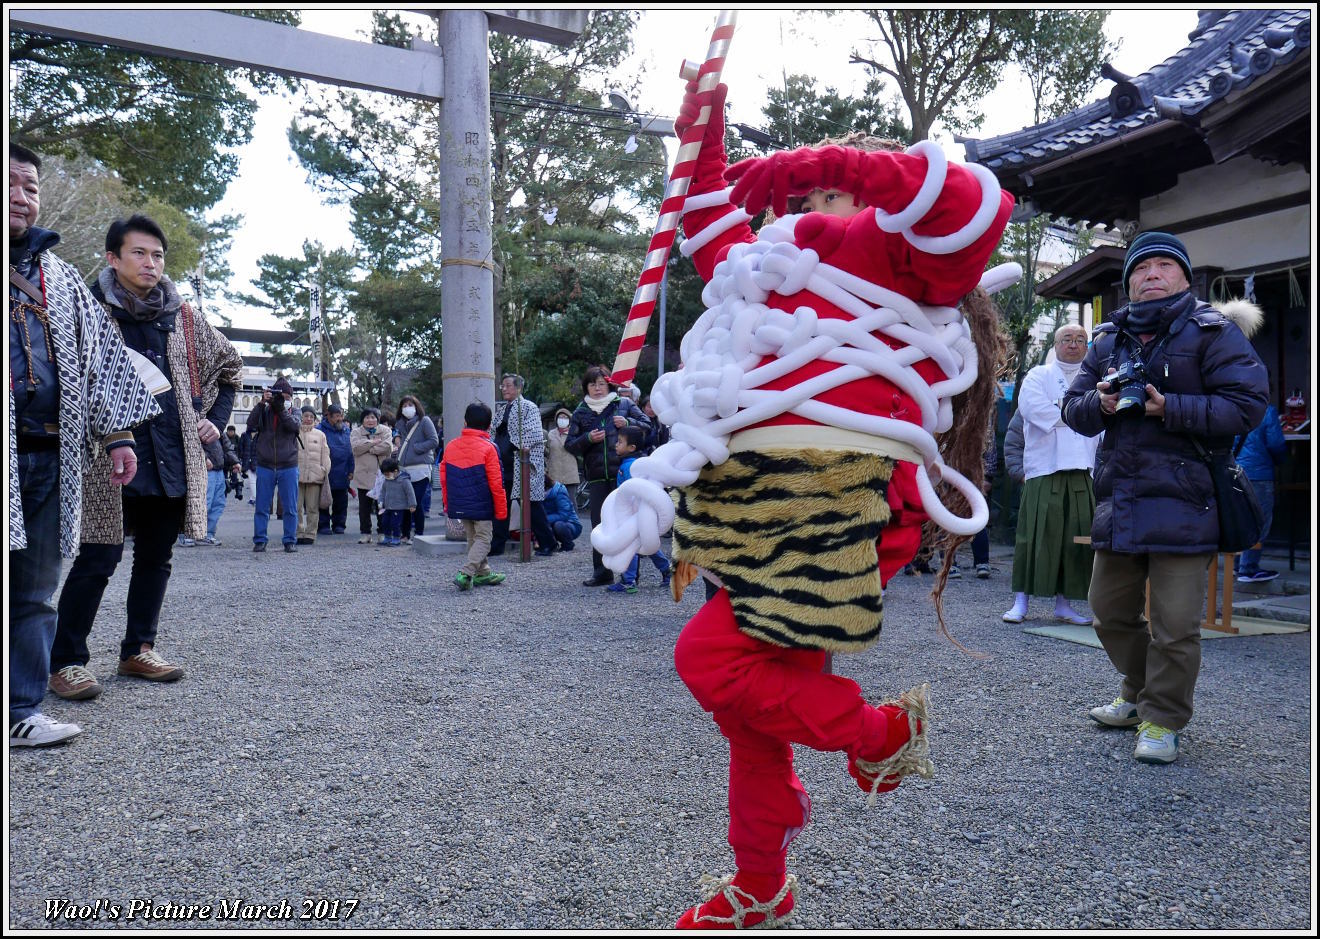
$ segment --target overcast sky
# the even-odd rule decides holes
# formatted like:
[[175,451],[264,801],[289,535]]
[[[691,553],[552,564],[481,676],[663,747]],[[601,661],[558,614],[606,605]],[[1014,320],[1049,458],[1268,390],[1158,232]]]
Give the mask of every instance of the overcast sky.
[[[286,132],[301,98],[270,95],[262,103],[254,123],[252,141],[242,150],[239,173],[213,214],[236,212],[245,215],[246,222],[236,235],[230,261],[235,276],[230,286],[247,290],[258,271],[257,260],[262,254],[300,255],[303,239],[319,240],[328,247],[352,247],[346,207],[326,205],[289,149]],[[760,127],[767,88],[781,86],[786,73],[813,72],[821,84],[848,94],[860,94],[867,78],[862,67],[847,64],[851,43],[838,37],[875,38],[875,27],[854,11],[827,18],[815,12],[741,11],[723,76],[730,89],[730,119]],[[636,53],[628,71],[643,68],[645,73],[635,109],[672,117],[681,102],[682,84],[676,76],[681,59],[702,60],[715,18],[715,11],[646,11],[635,39]],[[1118,70],[1135,76],[1184,47],[1197,19],[1194,7],[1174,10],[1121,10],[1110,13],[1106,32],[1122,44],[1112,63]],[[1006,83],[984,102],[986,121],[977,136],[988,137],[1016,130],[1032,122],[1025,86]],[[369,14],[359,10],[308,10],[303,14],[303,28],[354,39],[369,21]],[[221,304],[239,326],[276,327],[279,321],[264,312],[233,309]],[[955,159],[963,159],[962,149],[937,128],[935,137]],[[1097,80],[1094,99],[1106,95],[1108,83]]]

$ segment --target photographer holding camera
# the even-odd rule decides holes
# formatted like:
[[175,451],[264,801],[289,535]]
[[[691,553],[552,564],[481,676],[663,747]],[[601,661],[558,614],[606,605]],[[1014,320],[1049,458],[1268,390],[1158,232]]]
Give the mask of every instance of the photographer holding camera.
[[[1200,667],[1200,623],[1209,563],[1214,562],[1220,538],[1212,474],[1196,445],[1223,458],[1236,435],[1248,433],[1262,418],[1268,401],[1267,371],[1243,330],[1254,331],[1263,314],[1252,304],[1235,302],[1220,310],[1196,299],[1190,288],[1191,264],[1183,242],[1164,232],[1145,232],[1132,242],[1125,258],[1123,276],[1130,302],[1094,329],[1094,342],[1063,401],[1063,421],[1086,437],[1105,433],[1097,455],[1094,477],[1096,507],[1091,531],[1095,557],[1089,596],[1099,639],[1124,680],[1118,698],[1089,712],[1094,721],[1113,727],[1139,726],[1134,758],[1145,763],[1172,763],[1177,757],[1181,732],[1191,718],[1194,687]],[[1148,633],[1144,611],[1146,579],[1150,582],[1151,613]]]

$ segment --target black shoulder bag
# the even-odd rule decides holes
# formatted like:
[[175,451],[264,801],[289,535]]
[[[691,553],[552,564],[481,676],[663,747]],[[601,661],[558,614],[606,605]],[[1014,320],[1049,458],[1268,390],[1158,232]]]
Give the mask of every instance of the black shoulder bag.
[[1234,454],[1227,452],[1218,456],[1209,453],[1196,438],[1192,437],[1193,444],[1210,471],[1214,486],[1219,526],[1219,552],[1224,553],[1239,553],[1250,548],[1258,542],[1264,529],[1264,515],[1250,482],[1244,471],[1237,462]]

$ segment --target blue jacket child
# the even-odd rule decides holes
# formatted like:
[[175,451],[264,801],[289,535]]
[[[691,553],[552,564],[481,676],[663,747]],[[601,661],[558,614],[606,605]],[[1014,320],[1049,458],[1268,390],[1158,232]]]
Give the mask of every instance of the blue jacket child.
[[548,524],[559,543],[560,549],[567,551],[574,549],[574,541],[582,532],[582,526],[572,499],[567,489],[562,483],[554,482],[547,475],[544,505]]
[[[631,477],[631,465],[639,457],[646,442],[646,429],[631,425],[619,429],[615,450],[621,462],[617,477],[617,485],[621,485]],[[640,555],[635,555],[619,581],[606,588],[611,592],[637,593]],[[668,587],[672,570],[669,560],[662,551],[649,556],[656,569],[662,574],[662,586]]]

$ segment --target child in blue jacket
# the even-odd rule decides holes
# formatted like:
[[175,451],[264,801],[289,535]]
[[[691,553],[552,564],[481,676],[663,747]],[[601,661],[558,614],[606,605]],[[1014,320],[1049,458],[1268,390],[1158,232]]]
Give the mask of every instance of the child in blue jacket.
[[545,478],[545,495],[544,506],[548,523],[561,551],[572,551],[575,546],[574,540],[581,535],[582,526],[572,499],[566,487],[561,483],[555,481],[547,474]]
[[[646,445],[646,430],[632,425],[619,428],[615,449],[621,463],[618,473],[616,486],[620,486],[631,477],[631,465],[641,454],[640,450]],[[640,555],[635,555],[619,581],[608,586],[607,591],[634,594],[638,591],[637,583]],[[661,550],[649,556],[656,568],[662,574],[662,587],[668,587],[671,576],[671,566],[669,560]]]

